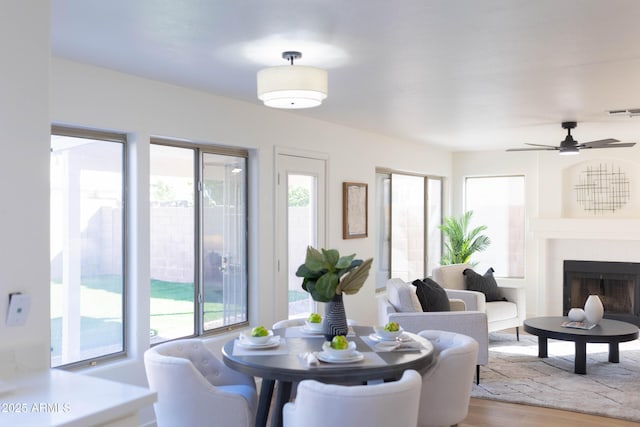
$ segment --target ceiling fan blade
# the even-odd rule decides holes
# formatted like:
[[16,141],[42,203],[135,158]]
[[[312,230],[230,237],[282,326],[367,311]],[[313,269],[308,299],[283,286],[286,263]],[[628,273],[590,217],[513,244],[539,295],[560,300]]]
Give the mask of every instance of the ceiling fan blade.
[[536,147],[546,147],[550,149],[558,149],[558,147],[556,146],[540,144],[526,143],[524,144]]
[[582,149],[586,149],[607,148],[617,148],[632,147],[637,143],[622,143],[618,144],[598,145],[594,146],[590,145],[582,146],[578,146]]
[[583,148],[595,148],[607,146],[613,143],[616,143],[620,141],[616,139],[608,138],[610,139],[607,139],[592,141],[587,142],[578,144],[578,147]]
[[[532,148],[515,148],[505,150],[507,151],[532,151],[551,150],[556,150],[560,149],[558,147],[548,146],[538,146],[540,147]],[[530,144],[528,145],[532,145],[534,144]]]

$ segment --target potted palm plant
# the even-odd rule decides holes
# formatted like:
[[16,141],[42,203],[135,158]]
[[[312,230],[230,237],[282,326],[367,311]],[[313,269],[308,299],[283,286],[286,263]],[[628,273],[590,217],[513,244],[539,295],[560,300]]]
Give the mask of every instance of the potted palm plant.
[[443,218],[443,222],[439,227],[445,236],[444,249],[440,263],[441,265],[469,263],[471,257],[474,253],[483,251],[488,247],[491,242],[488,236],[480,234],[487,229],[487,226],[482,225],[469,230],[469,224],[474,211],[467,211],[461,218],[452,217]]
[[303,278],[302,288],[309,293],[315,301],[327,303],[325,310],[324,327],[325,338],[329,341],[336,335],[347,335],[348,327],[342,298],[344,294],[356,294],[364,284],[368,276],[372,264],[373,258],[365,260],[355,258],[355,254],[342,257],[336,249],[324,249],[318,250],[310,246],[307,249],[305,261],[297,270],[296,276]]

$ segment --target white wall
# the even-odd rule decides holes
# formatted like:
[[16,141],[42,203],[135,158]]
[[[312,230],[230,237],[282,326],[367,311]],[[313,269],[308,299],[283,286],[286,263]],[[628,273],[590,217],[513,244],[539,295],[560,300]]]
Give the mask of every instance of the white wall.
[[[561,315],[562,259],[581,259],[572,257],[572,253],[585,259],[595,259],[603,247],[640,247],[640,243],[627,242],[633,237],[620,238],[619,229],[627,224],[636,224],[631,220],[639,218],[635,211],[627,210],[605,215],[606,219],[601,217],[584,220],[585,214],[567,217],[567,203],[575,203],[573,189],[565,179],[567,172],[576,165],[593,161],[616,164],[628,168],[631,185],[631,199],[637,200],[640,196],[640,186],[636,171],[640,162],[640,145],[632,148],[583,150],[578,156],[559,156],[555,151],[529,152],[460,152],[453,155],[452,195],[454,214],[460,214],[464,208],[464,178],[470,176],[525,174],[526,202],[525,246],[526,262],[524,279],[509,279],[501,281],[525,286],[527,293],[527,311],[529,316],[540,315]],[[632,251],[620,260],[640,262],[640,252]],[[637,128],[640,135],[640,120]]]
[[[275,146],[325,153],[329,156],[328,193],[328,247],[334,247],[345,253],[355,253],[362,258],[375,256],[375,229],[374,189],[376,166],[449,177],[451,160],[450,153],[414,144],[303,117],[294,113],[266,108],[257,103],[246,103],[61,59],[53,58],[51,74],[51,116],[53,122],[128,132],[134,137],[130,148],[132,175],[139,191],[131,196],[134,210],[130,232],[130,248],[133,258],[129,275],[133,288],[134,307],[131,356],[129,362],[91,369],[92,374],[129,382],[144,383],[141,354],[148,346],[149,287],[148,226],[148,139],[152,135],[249,148],[254,153],[257,175],[253,181],[256,206],[251,217],[252,262],[257,270],[251,273],[250,295],[250,320],[252,324],[272,324],[279,316],[274,312],[272,295],[276,286],[287,286],[274,283],[274,193],[273,183]],[[342,181],[366,182],[370,185],[369,210],[369,239],[342,240]],[[367,325],[376,322],[375,286],[372,274],[364,287],[358,294],[345,297],[347,315]]]
[[[0,158],[0,237],[0,378],[6,378],[27,371],[49,367],[49,218],[45,213],[49,210],[49,138],[50,131],[48,78],[49,71],[49,2],[4,1],[0,9],[0,49],[2,56],[0,87],[0,129],[2,133],[2,154]],[[10,292],[22,292],[31,296],[32,302],[26,325],[19,327],[5,327],[5,321]]]

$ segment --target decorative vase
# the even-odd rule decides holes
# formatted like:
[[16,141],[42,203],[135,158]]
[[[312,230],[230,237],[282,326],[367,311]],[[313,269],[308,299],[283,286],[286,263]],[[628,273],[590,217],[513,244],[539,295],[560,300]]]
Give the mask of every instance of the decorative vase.
[[348,326],[346,318],[346,315],[343,303],[343,298],[342,294],[338,295],[336,294],[331,301],[328,302],[325,307],[325,312],[323,324],[323,330],[326,341],[330,341],[337,335],[342,335],[346,336],[348,332]]
[[584,308],[585,317],[586,321],[590,323],[597,324],[602,320],[604,313],[604,308],[602,303],[598,295],[589,295],[586,301]]
[[570,321],[581,322],[585,319],[585,313],[583,309],[579,308],[571,308],[568,313],[568,317]]

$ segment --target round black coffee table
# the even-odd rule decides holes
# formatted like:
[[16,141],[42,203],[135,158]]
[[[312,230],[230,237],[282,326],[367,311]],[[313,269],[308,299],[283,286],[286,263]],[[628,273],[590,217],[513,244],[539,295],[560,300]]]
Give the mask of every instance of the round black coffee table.
[[609,363],[619,363],[619,343],[630,341],[638,338],[638,326],[629,323],[608,319],[604,319],[591,329],[580,329],[561,326],[563,322],[568,322],[568,317],[556,316],[558,317],[540,317],[524,320],[524,330],[530,334],[538,336],[538,357],[543,358],[548,357],[547,350],[547,339],[554,339],[575,342],[575,374],[586,374],[586,343],[609,343]]

